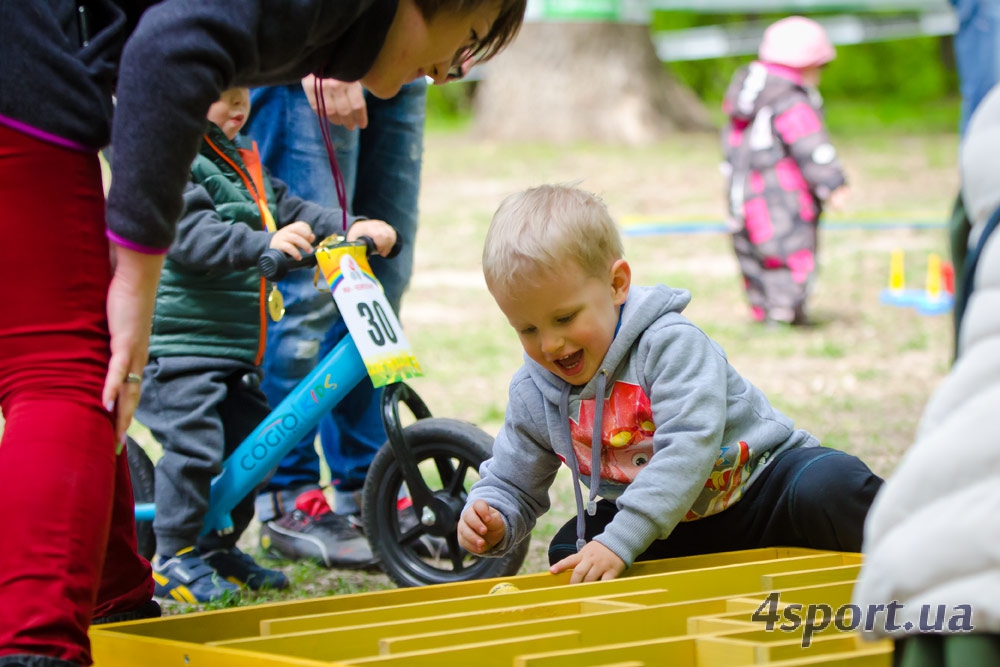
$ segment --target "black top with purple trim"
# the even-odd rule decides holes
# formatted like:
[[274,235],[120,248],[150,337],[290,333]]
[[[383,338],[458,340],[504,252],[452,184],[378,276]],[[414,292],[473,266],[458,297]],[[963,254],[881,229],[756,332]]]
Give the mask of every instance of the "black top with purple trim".
[[83,150],[97,150],[112,139],[112,90],[118,95],[113,131],[115,175],[107,206],[109,237],[136,249],[163,253],[170,246],[181,205],[181,194],[207,124],[206,112],[223,90],[234,85],[267,85],[295,82],[311,72],[347,81],[360,79],[372,66],[395,14],[396,0],[33,0],[0,0],[0,123],[54,143]]

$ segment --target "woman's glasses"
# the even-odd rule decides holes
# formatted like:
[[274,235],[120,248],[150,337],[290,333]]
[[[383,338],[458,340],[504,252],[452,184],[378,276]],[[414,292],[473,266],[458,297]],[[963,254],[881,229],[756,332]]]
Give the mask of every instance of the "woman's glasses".
[[472,48],[466,47],[459,50],[456,54],[449,68],[447,75],[447,81],[454,81],[463,79],[475,64]]

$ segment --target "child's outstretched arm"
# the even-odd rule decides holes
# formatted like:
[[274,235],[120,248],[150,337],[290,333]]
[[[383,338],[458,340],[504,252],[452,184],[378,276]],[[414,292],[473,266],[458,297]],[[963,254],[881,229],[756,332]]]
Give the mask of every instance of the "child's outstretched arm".
[[[549,490],[562,463],[548,442],[547,427],[541,407],[543,397],[530,378],[528,371],[522,366],[512,381],[504,424],[494,442],[491,458],[483,462],[479,469],[480,479],[471,487],[463,513],[464,518],[477,507],[481,509],[475,516],[488,516],[503,523],[503,532],[496,532],[496,541],[489,543],[494,533],[488,531],[486,539],[474,530],[469,537],[483,539],[482,549],[476,552],[489,557],[503,555],[530,536],[538,516],[544,514],[550,507]],[[484,518],[469,517],[470,522],[485,522]],[[527,406],[536,406],[533,414]]]
[[177,224],[176,237],[167,254],[168,258],[186,266],[199,269],[220,269],[241,270],[255,266],[259,257],[268,248],[272,234],[260,229],[254,229],[248,224],[233,224],[220,216],[210,195],[202,185],[189,182],[184,190],[182,214]]
[[599,542],[591,541],[584,546],[578,553],[563,559],[550,567],[550,573],[558,574],[568,569],[574,569],[569,582],[573,584],[583,582],[610,580],[616,578],[624,571],[626,566],[625,562],[610,549]]
[[[275,221],[279,228],[297,221],[307,222],[319,241],[333,234],[340,234],[345,232],[345,216],[339,207],[335,206],[328,207],[297,197],[289,191],[287,184],[271,175],[265,166],[264,170],[265,178],[270,182],[273,194],[269,200],[273,208]],[[346,224],[348,228],[359,217],[348,214],[346,218]]]
[[461,516],[457,529],[459,544],[470,553],[481,554],[498,544],[505,537],[506,529],[499,512],[490,506],[483,500],[478,500],[466,507]]

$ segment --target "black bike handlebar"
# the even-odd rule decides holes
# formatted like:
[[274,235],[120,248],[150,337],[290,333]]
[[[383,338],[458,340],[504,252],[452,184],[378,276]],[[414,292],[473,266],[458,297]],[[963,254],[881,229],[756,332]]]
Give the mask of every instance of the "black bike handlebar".
[[303,255],[302,260],[297,260],[278,249],[269,248],[259,257],[257,265],[260,272],[267,280],[278,281],[286,277],[290,270],[301,268],[308,268],[316,265],[317,260],[314,253]]
[[[271,281],[279,281],[286,277],[289,271],[304,268],[315,267],[317,260],[314,252],[303,256],[301,260],[297,260],[278,249],[268,248],[258,259],[257,266],[262,276]],[[363,241],[367,247],[366,252],[367,256],[375,256],[378,251],[373,239],[367,236],[361,236],[357,241]],[[390,259],[398,255],[402,247],[402,241],[398,239],[386,259]]]

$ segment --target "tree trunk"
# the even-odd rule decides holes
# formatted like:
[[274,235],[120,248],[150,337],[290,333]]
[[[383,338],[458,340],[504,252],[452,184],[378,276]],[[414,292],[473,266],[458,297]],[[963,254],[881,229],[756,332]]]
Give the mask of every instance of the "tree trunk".
[[639,144],[660,139],[673,132],[714,129],[706,110],[692,91],[668,74],[657,57],[646,25],[586,22],[576,23],[534,22],[525,24],[513,44],[485,66],[484,79],[478,87],[475,100],[475,127],[482,136],[497,140],[537,140],[559,142],[586,140],[607,143]]

